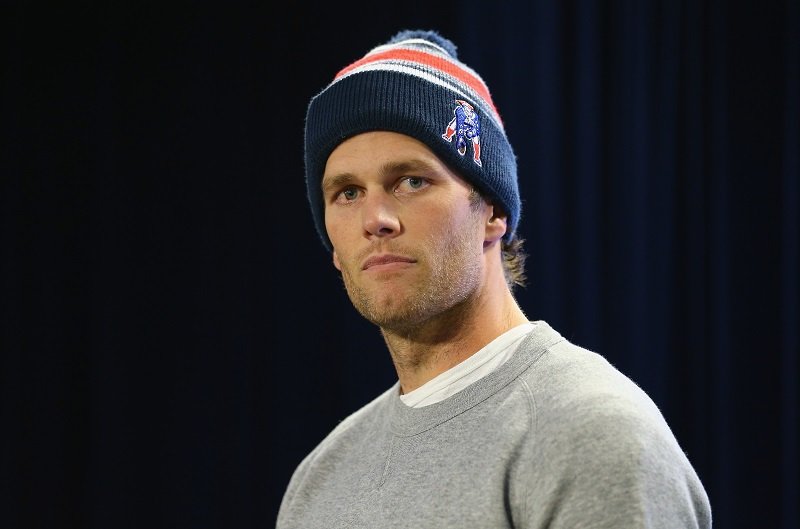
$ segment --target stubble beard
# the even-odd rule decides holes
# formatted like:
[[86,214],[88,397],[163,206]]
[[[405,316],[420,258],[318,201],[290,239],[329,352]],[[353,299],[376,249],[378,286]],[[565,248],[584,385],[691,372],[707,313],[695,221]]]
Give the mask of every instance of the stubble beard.
[[435,318],[452,319],[463,305],[476,294],[481,282],[480,267],[481,250],[475,247],[468,234],[460,233],[444,238],[446,242],[438,247],[434,244],[425,247],[438,249],[419,261],[415,266],[424,267],[414,274],[417,279],[414,283],[402,278],[395,278],[388,281],[402,281],[400,288],[395,284],[391,287],[392,292],[377,294],[375,285],[368,287],[354,280],[351,274],[343,267],[342,276],[347,293],[355,308],[364,318],[388,332],[410,335],[424,327]]

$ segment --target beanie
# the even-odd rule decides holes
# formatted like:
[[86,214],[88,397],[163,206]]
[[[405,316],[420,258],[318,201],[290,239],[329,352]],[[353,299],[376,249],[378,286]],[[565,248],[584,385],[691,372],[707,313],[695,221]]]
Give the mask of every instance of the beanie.
[[305,121],[305,175],[308,197],[316,229],[326,249],[333,250],[325,228],[321,182],[328,156],[341,143],[352,136],[369,131],[392,131],[410,136],[422,142],[453,170],[472,185],[493,204],[499,205],[508,217],[505,239],[509,241],[516,229],[522,211],[518,188],[516,159],[487,86],[478,74],[458,59],[456,45],[435,31],[402,30],[386,43],[373,48],[365,56],[339,71],[331,83],[310,100]]

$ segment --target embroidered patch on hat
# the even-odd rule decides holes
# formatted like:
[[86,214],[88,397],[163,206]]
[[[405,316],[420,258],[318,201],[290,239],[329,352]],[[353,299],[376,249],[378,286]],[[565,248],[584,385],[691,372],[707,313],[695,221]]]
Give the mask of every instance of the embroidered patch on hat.
[[473,162],[482,168],[482,163],[480,157],[480,121],[479,116],[472,105],[463,100],[458,99],[454,100],[457,105],[453,110],[454,116],[447,126],[442,138],[451,143],[455,135],[456,141],[456,147],[460,155],[464,156],[466,152],[468,142],[471,142],[473,147]]

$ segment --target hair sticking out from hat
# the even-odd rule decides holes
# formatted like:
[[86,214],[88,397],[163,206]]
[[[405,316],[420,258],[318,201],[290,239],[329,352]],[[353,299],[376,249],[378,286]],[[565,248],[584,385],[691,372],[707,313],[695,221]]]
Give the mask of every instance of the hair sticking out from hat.
[[506,135],[502,121],[486,84],[478,73],[458,59],[457,46],[434,30],[401,30],[385,43],[371,49],[361,58],[341,69],[328,86],[311,99],[306,116],[305,143],[306,185],[315,225],[325,246],[332,249],[324,227],[324,206],[321,193],[321,181],[328,156],[339,143],[360,133],[377,130],[392,131],[410,136],[424,143],[441,159],[508,215],[508,229],[506,236],[509,240],[516,229],[521,212],[521,205],[518,191],[516,157]]

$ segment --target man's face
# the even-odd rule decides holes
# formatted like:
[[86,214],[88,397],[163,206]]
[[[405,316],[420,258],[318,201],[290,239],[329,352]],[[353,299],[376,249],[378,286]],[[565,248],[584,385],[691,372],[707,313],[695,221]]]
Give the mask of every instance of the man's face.
[[[322,182],[326,230],[334,248],[333,263],[341,272],[348,295],[359,312],[367,319],[385,329],[401,331],[409,330],[475,296],[485,278],[484,243],[487,239],[487,222],[492,216],[492,208],[483,201],[470,200],[471,188],[422,143],[413,138],[393,132],[377,131],[360,134],[341,143],[329,157]],[[489,238],[498,239],[503,233],[489,233]]]

